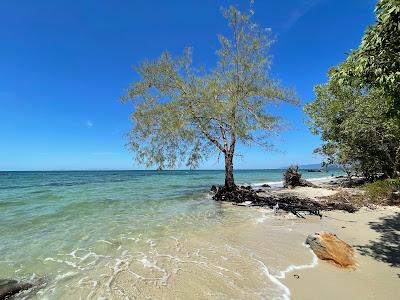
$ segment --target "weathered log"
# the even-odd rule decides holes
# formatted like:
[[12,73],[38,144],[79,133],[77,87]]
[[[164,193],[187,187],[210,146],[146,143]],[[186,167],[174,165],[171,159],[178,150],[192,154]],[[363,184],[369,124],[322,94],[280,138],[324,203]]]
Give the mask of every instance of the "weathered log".
[[304,213],[304,212],[322,217],[320,211],[327,210],[343,210],[351,213],[356,211],[356,208],[350,204],[346,203],[334,202],[325,201],[321,203],[308,198],[301,198],[295,195],[281,194],[274,194],[270,193],[266,195],[260,196],[255,190],[236,186],[235,188],[229,189],[222,187],[217,188],[215,193],[213,199],[217,201],[221,201],[232,202],[237,204],[246,202],[248,205],[255,206],[268,207],[272,209],[280,209],[287,212],[291,212],[298,217],[304,218],[300,213]]

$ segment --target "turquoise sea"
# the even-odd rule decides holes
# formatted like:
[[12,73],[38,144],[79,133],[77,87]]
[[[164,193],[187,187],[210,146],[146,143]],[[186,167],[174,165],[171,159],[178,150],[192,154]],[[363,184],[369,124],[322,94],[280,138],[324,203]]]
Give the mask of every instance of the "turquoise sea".
[[[214,202],[209,195],[209,186],[223,184],[224,171],[200,171],[80,171],[28,172],[0,172],[0,278],[14,278],[40,283],[40,289],[21,294],[19,298],[50,299],[106,299],[243,298],[287,297],[287,291],[265,274],[265,267],[275,271],[276,276],[291,264],[308,264],[313,259],[305,248],[304,260],[279,253],[273,254],[273,234],[261,249],[258,235],[254,235],[253,240],[245,240],[252,235],[244,232],[261,232],[268,227],[277,229],[293,227],[288,233],[296,231],[295,224],[282,225],[279,221],[269,221],[269,213],[258,209],[239,208]],[[235,175],[236,183],[260,185],[266,182],[278,187],[284,170],[236,170]],[[333,177],[333,173],[304,173],[305,178]],[[292,237],[300,248],[303,235]]]

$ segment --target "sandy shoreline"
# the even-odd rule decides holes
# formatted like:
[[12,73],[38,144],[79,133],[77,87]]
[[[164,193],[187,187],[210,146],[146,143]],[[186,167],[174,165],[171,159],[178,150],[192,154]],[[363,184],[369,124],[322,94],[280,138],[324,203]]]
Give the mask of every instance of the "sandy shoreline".
[[[72,244],[64,244],[58,251],[47,251],[38,242],[37,255],[31,256],[26,252],[22,258],[15,259],[9,254],[0,261],[0,268],[4,278],[19,278],[25,281],[44,278],[46,283],[29,299],[234,299],[399,299],[400,270],[399,239],[400,209],[392,208],[364,209],[353,214],[338,211],[322,212],[323,216],[310,215],[303,219],[292,214],[256,206],[240,206],[230,203],[214,201],[206,197],[188,202],[177,214],[174,210],[167,222],[158,221],[153,223],[154,217],[172,212],[166,208],[186,204],[178,199],[173,205],[163,206],[127,206],[131,209],[119,218],[124,222],[121,227],[112,215],[105,213],[96,227],[88,227],[92,223],[86,222],[85,230],[79,231],[70,224],[70,228],[83,235],[71,238]],[[353,246],[357,252],[358,268],[354,271],[339,270],[329,264],[319,260],[304,243],[308,235],[323,230],[331,231]],[[322,188],[273,189],[273,192],[293,193],[300,197],[316,198],[333,194],[337,188],[329,184],[330,179],[314,181]],[[148,227],[141,227],[137,220],[141,213],[147,213],[153,209],[147,220]],[[110,235],[99,234],[99,228],[104,231],[110,230]],[[105,210],[94,211],[97,217]],[[62,239],[69,238],[62,230]],[[79,227],[86,219],[80,218]],[[27,267],[21,268],[21,260]],[[114,194],[115,189],[112,185],[110,189]],[[98,191],[105,191],[102,185]]]
[[[287,273],[285,278],[280,281],[290,289],[290,299],[400,299],[400,207],[378,207],[373,210],[366,208],[352,214],[339,211],[323,212],[323,217],[319,223],[314,225],[314,229],[321,231],[326,230],[336,234],[341,239],[345,241],[355,249],[358,266],[355,271],[349,271],[341,270],[324,261],[318,260],[318,264],[313,268],[306,268]],[[332,194],[331,190],[324,188],[297,188],[290,192],[299,195],[314,197]]]

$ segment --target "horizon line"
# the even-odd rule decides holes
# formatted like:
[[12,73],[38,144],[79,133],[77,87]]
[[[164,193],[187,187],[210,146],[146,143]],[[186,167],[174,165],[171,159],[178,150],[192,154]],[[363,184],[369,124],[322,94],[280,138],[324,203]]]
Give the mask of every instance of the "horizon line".
[[[9,172],[82,172],[87,171],[85,172],[106,171],[156,171],[160,172],[167,171],[225,171],[221,168],[219,169],[165,169],[161,170],[153,169],[55,169],[41,170],[37,169],[29,170],[0,170],[0,173]],[[238,168],[233,170],[249,171],[250,170],[280,170],[288,168],[286,167],[278,167],[274,168]],[[299,165],[300,170],[302,168],[308,169],[313,167],[308,167],[308,165]],[[325,169],[324,167],[320,166],[319,169]]]

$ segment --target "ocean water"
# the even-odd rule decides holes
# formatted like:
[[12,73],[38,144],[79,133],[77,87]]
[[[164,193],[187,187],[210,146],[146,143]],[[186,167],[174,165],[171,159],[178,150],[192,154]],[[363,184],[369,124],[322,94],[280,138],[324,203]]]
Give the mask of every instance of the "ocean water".
[[[210,185],[223,183],[224,173],[220,171],[62,171],[56,172],[0,172],[0,278],[14,278],[33,282],[39,287],[18,296],[23,299],[204,299],[212,298],[225,299],[288,299],[291,292],[279,281],[287,271],[301,267],[312,267],[315,263],[315,258],[303,244],[305,236],[312,228],[313,222],[294,219],[290,220],[278,218],[269,209],[237,207],[212,201],[209,192]],[[235,174],[236,183],[259,185],[266,183],[279,186],[283,170],[238,170]],[[332,176],[331,173],[305,173],[304,178],[320,178]]]

